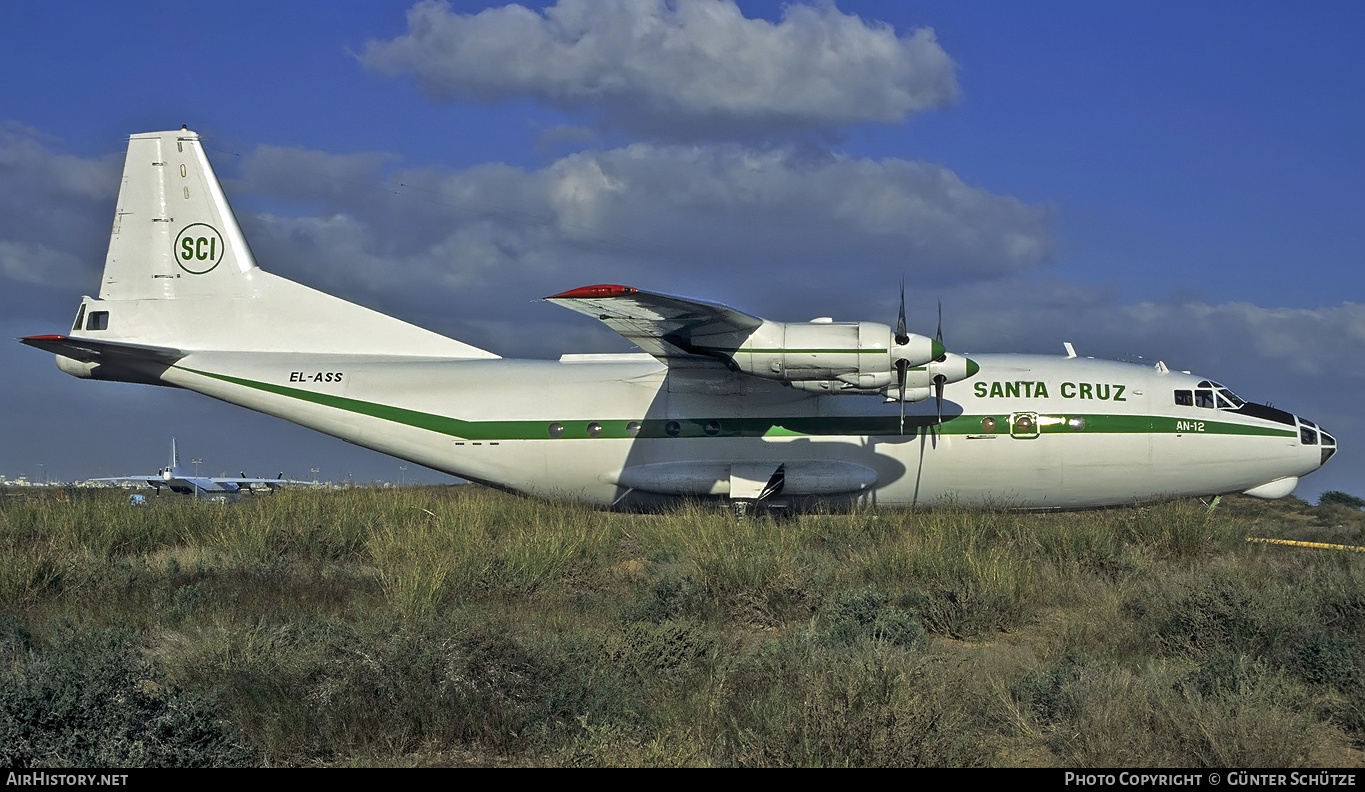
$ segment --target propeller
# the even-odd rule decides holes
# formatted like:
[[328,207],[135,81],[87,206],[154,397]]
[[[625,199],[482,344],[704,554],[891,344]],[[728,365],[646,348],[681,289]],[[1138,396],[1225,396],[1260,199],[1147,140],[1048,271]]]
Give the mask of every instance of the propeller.
[[[894,361],[900,408],[900,434],[905,435],[905,405],[909,371],[911,367],[911,359],[904,357],[897,357]],[[906,326],[905,283],[903,275],[900,280],[900,300],[897,321],[893,338],[896,345],[902,348],[912,341]],[[943,362],[946,358],[943,345],[942,314],[941,299],[938,303],[938,324],[932,348],[938,356],[931,362]],[[938,423],[942,423],[942,402],[944,389],[947,379],[944,374],[938,373],[933,378]]]

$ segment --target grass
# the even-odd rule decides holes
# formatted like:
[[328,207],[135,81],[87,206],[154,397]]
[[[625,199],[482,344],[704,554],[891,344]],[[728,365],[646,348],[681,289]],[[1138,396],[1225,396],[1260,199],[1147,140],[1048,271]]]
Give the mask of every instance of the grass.
[[226,505],[163,497],[137,509],[110,491],[13,490],[0,500],[0,744],[10,765],[511,766],[1361,766],[1365,757],[1365,554],[1246,543],[1247,535],[1361,545],[1365,513],[1341,498],[1314,507],[1292,498],[1269,503],[1231,497],[1213,512],[1193,501],[1089,512],[1036,514],[951,508],[745,519],[696,505],[663,515],[611,514],[463,486],[327,492],[289,491]]

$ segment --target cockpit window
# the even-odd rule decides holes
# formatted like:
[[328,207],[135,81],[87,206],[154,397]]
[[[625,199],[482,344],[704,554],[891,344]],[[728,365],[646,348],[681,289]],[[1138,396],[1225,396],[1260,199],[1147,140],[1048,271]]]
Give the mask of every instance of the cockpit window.
[[86,311],[86,306],[84,302],[80,306],[72,328],[72,332],[79,331],[82,327]]
[[1318,435],[1317,431],[1305,426],[1300,428],[1301,442],[1305,445],[1314,445],[1318,444]]
[[1216,383],[1209,381],[1202,381],[1196,390],[1174,390],[1175,404],[1181,406],[1193,406],[1201,408],[1215,408],[1225,410],[1240,410],[1246,403],[1229,390]]
[[1328,445],[1335,446],[1336,442],[1333,436],[1325,432],[1320,433],[1323,445]]

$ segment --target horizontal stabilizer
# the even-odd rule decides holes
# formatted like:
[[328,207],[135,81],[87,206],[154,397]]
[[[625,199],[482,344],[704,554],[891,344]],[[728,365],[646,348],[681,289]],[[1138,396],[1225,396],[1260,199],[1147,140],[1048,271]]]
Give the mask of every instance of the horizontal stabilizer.
[[154,363],[171,365],[187,355],[184,351],[165,347],[73,337],[55,334],[30,336],[19,339],[24,344],[85,363],[116,366],[134,363]]

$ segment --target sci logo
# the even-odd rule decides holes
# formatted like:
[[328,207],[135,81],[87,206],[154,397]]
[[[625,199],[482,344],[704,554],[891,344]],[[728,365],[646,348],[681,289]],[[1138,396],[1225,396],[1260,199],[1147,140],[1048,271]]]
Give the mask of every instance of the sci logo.
[[175,258],[181,269],[192,274],[204,274],[214,269],[220,262],[226,251],[221,235],[212,227],[203,223],[195,223],[186,227],[179,233],[174,246]]

